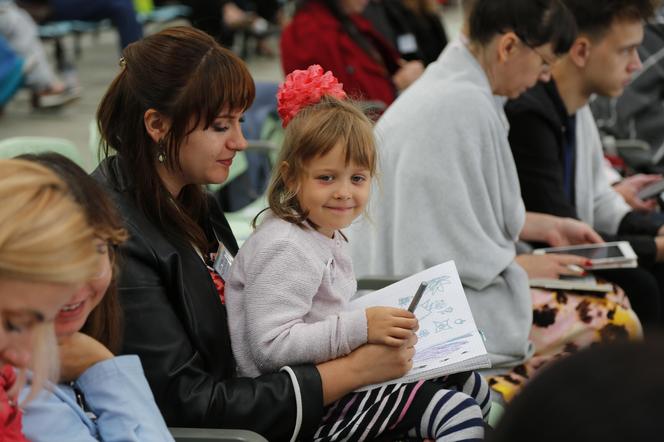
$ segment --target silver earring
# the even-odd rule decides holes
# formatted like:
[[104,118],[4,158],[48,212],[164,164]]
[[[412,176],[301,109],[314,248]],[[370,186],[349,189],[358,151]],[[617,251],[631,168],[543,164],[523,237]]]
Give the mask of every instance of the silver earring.
[[158,154],[157,158],[158,162],[163,164],[166,160],[166,156],[164,146],[164,142],[161,138],[158,142]]

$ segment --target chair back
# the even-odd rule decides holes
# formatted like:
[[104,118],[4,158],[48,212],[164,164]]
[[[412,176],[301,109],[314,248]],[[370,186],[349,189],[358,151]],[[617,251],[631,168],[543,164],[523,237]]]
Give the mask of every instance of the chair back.
[[256,97],[251,107],[247,109],[244,115],[245,120],[243,126],[244,135],[249,140],[257,140],[261,138],[261,130],[265,121],[270,113],[276,111],[277,107],[277,100],[276,96],[278,88],[278,83],[270,82],[256,82]]
[[24,154],[35,154],[49,152],[53,152],[58,153],[70,159],[80,166],[85,168],[85,163],[81,154],[75,145],[70,141],[65,139],[50,137],[22,136],[9,138],[0,141],[0,158],[6,159],[15,157]]

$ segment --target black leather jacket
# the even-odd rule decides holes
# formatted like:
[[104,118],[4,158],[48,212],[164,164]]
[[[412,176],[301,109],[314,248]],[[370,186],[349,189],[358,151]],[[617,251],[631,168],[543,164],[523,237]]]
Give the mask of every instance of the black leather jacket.
[[[123,353],[138,354],[160,409],[169,426],[248,429],[260,433],[269,440],[290,440],[297,423],[296,395],[291,375],[285,371],[254,378],[235,378],[235,365],[230,344],[226,312],[204,264],[193,248],[179,246],[169,241],[135,204],[131,195],[131,178],[123,174],[119,158],[110,156],[92,173],[109,191],[118,207],[131,237],[121,248],[121,268],[118,285],[125,321]],[[320,422],[323,410],[322,385],[318,371],[313,365],[291,367],[299,385],[302,417],[298,439],[310,439]],[[210,224],[229,251],[234,254],[238,247],[226,219],[214,201],[210,198]]]

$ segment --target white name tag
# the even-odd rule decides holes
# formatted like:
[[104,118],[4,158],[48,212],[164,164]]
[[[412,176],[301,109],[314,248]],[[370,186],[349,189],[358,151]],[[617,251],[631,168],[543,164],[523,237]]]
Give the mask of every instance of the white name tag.
[[402,54],[406,54],[415,53],[418,49],[417,42],[414,35],[410,33],[406,34],[402,34],[397,37],[397,43],[398,51]]
[[222,243],[219,243],[219,247],[217,252],[215,258],[213,265],[213,269],[220,275],[225,282],[227,282],[230,276],[230,272],[232,264],[234,259],[233,257],[224,246]]

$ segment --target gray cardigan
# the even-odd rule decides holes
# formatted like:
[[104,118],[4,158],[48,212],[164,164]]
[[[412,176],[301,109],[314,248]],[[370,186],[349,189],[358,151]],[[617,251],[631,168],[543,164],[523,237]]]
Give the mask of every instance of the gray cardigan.
[[254,376],[277,370],[285,365],[323,362],[347,354],[367,341],[367,323],[365,310],[345,311],[349,300],[356,290],[356,284],[346,240],[336,231],[334,238],[328,238],[311,228],[303,228],[280,219],[269,213],[259,227],[247,240],[236,255],[225,290],[232,348],[241,376]]
[[576,114],[576,144],[575,195],[576,207],[579,219],[594,227],[598,231],[616,235],[621,221],[631,209],[621,196],[609,185],[604,168],[604,157],[599,133],[592,114],[588,106],[584,106]]
[[451,259],[455,261],[475,319],[487,338],[487,347],[494,366],[515,364],[529,357],[533,352],[528,337],[532,321],[532,305],[526,272],[515,262],[515,243],[524,223],[525,215],[518,179],[507,137],[507,121],[499,99],[493,96],[488,80],[483,70],[461,41],[455,41],[448,46],[437,61],[430,65],[421,78],[405,91],[380,119],[376,128],[379,148],[381,174],[378,187],[370,202],[371,221],[358,223],[349,231],[356,273],[360,276],[383,274],[407,275]]

